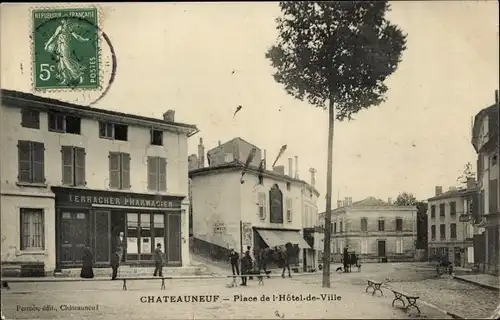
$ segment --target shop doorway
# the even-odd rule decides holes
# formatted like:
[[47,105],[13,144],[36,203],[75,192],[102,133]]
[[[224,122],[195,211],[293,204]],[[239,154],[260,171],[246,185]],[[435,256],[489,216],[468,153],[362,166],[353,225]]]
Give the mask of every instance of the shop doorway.
[[88,214],[84,212],[71,212],[63,211],[61,214],[61,263],[67,265],[81,265],[82,259],[83,247],[87,244],[89,239],[87,230],[88,224]]

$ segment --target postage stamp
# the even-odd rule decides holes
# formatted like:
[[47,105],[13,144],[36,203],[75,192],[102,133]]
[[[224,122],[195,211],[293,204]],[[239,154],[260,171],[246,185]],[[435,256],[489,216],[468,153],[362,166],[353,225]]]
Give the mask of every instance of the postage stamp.
[[33,86],[36,91],[41,91],[54,89],[65,90],[99,90],[101,86],[99,34],[99,13],[97,7],[86,7],[82,8],[62,8],[32,9],[32,66]]

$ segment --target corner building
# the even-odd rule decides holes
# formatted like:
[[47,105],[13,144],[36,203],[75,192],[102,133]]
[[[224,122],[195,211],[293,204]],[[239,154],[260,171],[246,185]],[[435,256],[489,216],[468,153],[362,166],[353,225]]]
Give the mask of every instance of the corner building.
[[1,210],[2,262],[22,266],[26,261],[43,263],[47,273],[62,269],[80,267],[82,246],[89,245],[94,255],[96,267],[108,267],[119,233],[124,232],[125,239],[124,265],[149,266],[152,262],[152,254],[157,243],[161,243],[166,253],[169,266],[184,266],[190,263],[188,242],[189,210],[188,181],[187,138],[198,132],[196,126],[175,122],[174,110],[167,111],[161,119],[149,118],[91,107],[82,106],[15,91],[2,90],[0,147],[1,153]]

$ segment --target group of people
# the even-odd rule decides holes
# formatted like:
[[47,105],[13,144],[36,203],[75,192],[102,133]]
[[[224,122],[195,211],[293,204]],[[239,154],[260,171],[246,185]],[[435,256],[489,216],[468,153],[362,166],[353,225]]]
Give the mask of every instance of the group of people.
[[252,280],[254,275],[258,275],[260,276],[265,275],[270,279],[269,272],[267,269],[267,265],[271,258],[273,251],[278,264],[282,266],[282,277],[285,278],[285,273],[288,269],[288,277],[291,277],[290,262],[290,250],[291,244],[288,244],[280,248],[277,247],[273,250],[269,248],[264,248],[254,252],[253,258],[251,254],[251,247],[247,246],[246,250],[241,258],[237,252],[233,249],[230,250],[229,257],[229,263],[230,261],[233,276],[235,277],[240,275],[240,264],[241,266],[241,280],[242,278],[241,286],[247,286],[247,279]]
[[[120,265],[123,261],[126,243],[125,242],[124,233],[121,231],[112,245],[113,249],[111,254],[110,265],[112,269],[112,274],[111,279],[114,280],[118,277],[118,270]],[[94,258],[90,248],[87,244],[83,249],[82,258],[82,267],[80,275],[81,278],[94,278],[93,267]],[[153,254],[155,265],[153,276],[163,277],[163,266],[165,262],[165,256],[162,250],[161,245],[162,244],[158,243]]]

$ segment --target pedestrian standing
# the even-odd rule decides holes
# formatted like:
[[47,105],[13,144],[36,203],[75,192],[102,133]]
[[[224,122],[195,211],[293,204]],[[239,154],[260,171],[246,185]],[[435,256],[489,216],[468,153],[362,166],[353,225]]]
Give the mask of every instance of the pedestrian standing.
[[118,252],[113,252],[111,255],[111,259],[110,263],[112,270],[112,280],[114,280],[117,278],[118,270],[120,262],[119,263],[120,258]]
[[344,272],[348,272],[349,268],[349,259],[348,246],[346,245],[343,250],[343,260]]
[[155,268],[153,276],[156,277],[158,273],[159,278],[160,277],[163,277],[162,270],[164,261],[162,249],[161,251],[161,245],[162,244],[158,243],[154,253],[155,267]]
[[241,286],[247,286],[247,277],[250,272],[251,272],[252,266],[252,261],[250,256],[249,251],[246,251],[241,261],[241,267],[242,281]]
[[83,249],[82,262],[82,267],[80,275],[81,278],[85,278],[89,279],[94,278],[93,267],[93,256],[91,251],[87,244]]
[[232,270],[232,272],[233,276],[240,275],[239,264],[239,254],[233,249],[230,250],[229,258]]
[[[248,272],[249,274],[253,272],[251,272],[254,268],[254,258],[251,253],[251,246],[247,246],[247,248],[246,255],[247,253],[250,259],[251,263],[251,264],[249,272]],[[250,275],[248,278],[249,280],[253,280],[253,276]]]
[[291,277],[290,264],[290,253],[287,247],[285,246],[281,251],[281,258],[283,266],[282,274],[282,278],[285,278],[285,270],[288,270],[288,277],[292,278]]
[[259,253],[259,272],[262,270],[267,277],[270,278],[269,274],[267,270],[267,259],[269,258],[270,250],[269,248],[263,248],[265,249],[261,249]]

